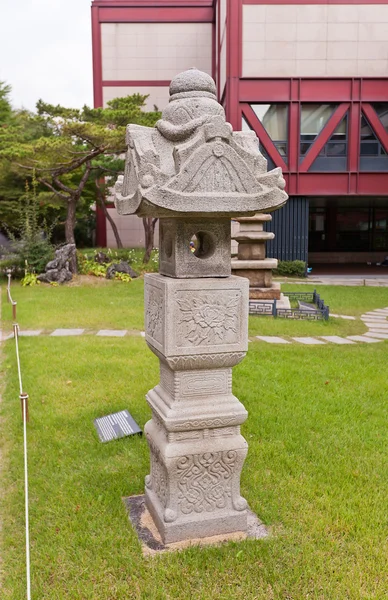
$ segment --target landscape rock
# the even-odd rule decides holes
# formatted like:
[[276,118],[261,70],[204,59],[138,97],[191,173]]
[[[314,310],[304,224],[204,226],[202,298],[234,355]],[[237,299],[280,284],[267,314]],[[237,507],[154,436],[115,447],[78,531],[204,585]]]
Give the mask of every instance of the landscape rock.
[[110,262],[110,258],[103,252],[98,252],[95,256],[95,262],[96,262],[100,264],[106,264]]
[[131,278],[136,278],[139,276],[138,275],[131,267],[126,261],[122,261],[119,263],[115,263],[110,266],[107,270],[106,277],[108,279],[113,279],[115,276],[116,272],[128,274]]
[[38,280],[43,282],[50,283],[55,282],[61,284],[71,280],[73,276],[69,266],[71,261],[75,257],[76,249],[75,244],[67,244],[55,251],[55,258],[47,263],[45,269],[45,273],[38,275]]

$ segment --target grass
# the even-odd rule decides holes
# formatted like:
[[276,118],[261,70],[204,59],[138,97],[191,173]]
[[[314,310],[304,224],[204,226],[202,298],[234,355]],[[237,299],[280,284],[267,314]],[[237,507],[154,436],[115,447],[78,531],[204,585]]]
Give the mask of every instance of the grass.
[[[54,287],[47,285],[42,285],[24,288],[18,283],[12,284],[12,297],[17,303],[17,313],[18,321],[22,329],[39,329],[50,330],[60,327],[66,328],[77,327],[95,330],[102,328],[140,330],[144,329],[143,304],[143,279],[136,279],[128,283],[117,281],[111,281],[94,277],[79,277],[70,285]],[[3,290],[3,325],[5,330],[10,330],[12,326],[12,317],[10,305],[6,303],[5,287]]]
[[[18,302],[17,313],[19,323],[22,329],[43,329],[47,331],[62,327],[67,328],[73,327],[97,330],[101,328],[114,329],[144,330],[143,305],[143,278],[136,279],[128,283],[107,280],[94,277],[79,277],[70,285],[54,287],[46,285],[24,288],[17,283],[12,284],[12,297]],[[249,323],[250,335],[314,336],[325,335],[339,335],[343,336],[364,333],[368,330],[361,321],[350,321],[332,318],[327,322],[305,322],[280,319],[275,320],[271,317],[250,317]],[[332,286],[318,286],[317,290],[334,313],[359,316],[365,311],[388,306],[388,288]],[[3,286],[3,326],[5,331],[12,331],[12,317],[10,305],[6,304],[6,290]],[[292,285],[288,284],[283,286],[282,290],[306,291],[306,285]]]
[[[250,412],[242,431],[250,446],[242,477],[242,493],[273,533],[268,540],[230,543],[218,548],[195,549],[146,559],[141,556],[138,541],[129,523],[120,497],[144,492],[144,477],[148,471],[148,451],[145,437],[128,438],[107,444],[99,444],[93,425],[93,418],[127,407],[142,427],[151,414],[143,396],[158,380],[158,363],[141,338],[106,339],[85,337],[77,338],[20,338],[24,386],[30,395],[29,454],[33,600],[209,600],[386,600],[388,587],[388,548],[387,535],[388,459],[386,343],[345,347],[278,347],[251,344],[248,356],[234,371],[234,392]],[[13,340],[5,343],[6,360],[3,364],[7,385],[1,409],[2,431],[0,442],[3,458],[2,536],[3,600],[15,600],[25,596],[22,432]]]

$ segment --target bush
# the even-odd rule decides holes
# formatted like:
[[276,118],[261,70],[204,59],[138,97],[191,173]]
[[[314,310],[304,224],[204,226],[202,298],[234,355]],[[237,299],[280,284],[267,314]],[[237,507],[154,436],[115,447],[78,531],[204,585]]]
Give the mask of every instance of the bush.
[[306,277],[306,264],[304,261],[297,260],[293,261],[279,261],[278,268],[273,270],[274,275],[299,277],[301,278]]
[[[92,272],[85,272],[85,269],[94,270],[90,263],[94,263],[96,255],[100,252],[106,254],[109,260],[109,264],[125,261],[129,263],[134,270],[140,274],[147,272],[157,272],[159,265],[159,254],[157,249],[153,249],[149,263],[143,264],[142,260],[144,253],[144,249],[137,248],[133,249],[128,248],[124,249],[93,248],[87,249],[77,250],[77,257],[79,273],[82,274],[97,274]],[[87,265],[83,264],[87,261]]]
[[5,249],[5,255],[0,264],[2,269],[10,268],[17,274],[24,270],[25,274],[30,273],[40,273],[44,271],[46,265],[54,256],[54,248],[50,241],[51,233],[51,229],[47,227],[45,222],[41,223],[39,219],[39,211],[38,202],[36,196],[36,188],[37,182],[33,176],[32,183],[32,194],[27,181],[25,195],[20,200],[18,206],[18,213],[14,232],[9,231],[8,234],[12,242],[9,248]]

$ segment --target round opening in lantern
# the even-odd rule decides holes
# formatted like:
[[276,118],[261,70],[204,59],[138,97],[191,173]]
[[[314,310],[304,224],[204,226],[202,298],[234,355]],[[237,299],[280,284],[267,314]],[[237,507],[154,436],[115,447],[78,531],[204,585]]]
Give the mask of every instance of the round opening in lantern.
[[199,231],[193,235],[189,243],[190,250],[197,258],[204,259],[211,257],[213,255],[215,248],[215,241],[213,237],[209,232]]

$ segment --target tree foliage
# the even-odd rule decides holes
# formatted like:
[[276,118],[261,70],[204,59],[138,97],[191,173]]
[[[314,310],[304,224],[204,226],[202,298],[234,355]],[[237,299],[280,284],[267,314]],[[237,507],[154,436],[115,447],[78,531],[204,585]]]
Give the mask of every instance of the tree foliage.
[[12,109],[10,100],[11,86],[0,80],[0,126],[2,126],[7,123],[8,123],[11,117],[12,113]]
[[88,208],[95,199],[96,192],[100,203],[104,203],[107,187],[124,167],[125,138],[126,124],[131,123],[149,126],[153,126],[160,115],[158,112],[147,112],[143,110],[147,96],[135,95],[115,99],[109,102],[106,108],[91,108],[84,106],[81,110],[51,105],[39,100],[36,114],[25,111],[14,112],[5,127],[0,128],[0,196],[2,208],[12,214],[11,206],[18,194],[11,191],[12,181],[22,182],[34,173],[39,188],[36,193],[44,206],[49,198],[66,209],[65,226],[65,236],[68,243],[75,243],[74,231],[76,224],[77,209],[85,200]]

